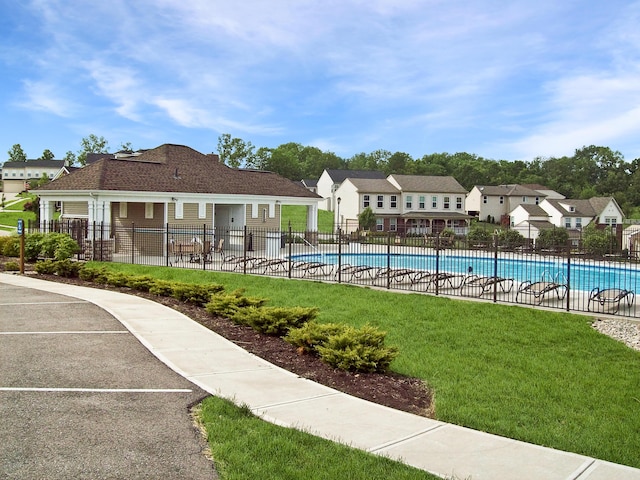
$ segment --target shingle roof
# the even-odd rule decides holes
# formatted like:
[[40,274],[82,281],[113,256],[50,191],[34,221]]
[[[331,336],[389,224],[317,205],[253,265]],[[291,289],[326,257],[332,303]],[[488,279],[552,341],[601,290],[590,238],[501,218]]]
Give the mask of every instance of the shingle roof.
[[28,160],[25,162],[8,161],[4,163],[3,168],[29,168],[33,167],[44,168],[62,168],[64,165],[64,160],[46,160],[38,159],[36,160]]
[[349,170],[327,169],[326,171],[334,183],[341,183],[347,178],[377,179],[383,179],[387,177],[384,173],[380,171],[360,170]]
[[[566,217],[595,217],[601,214],[612,199],[612,197],[593,197],[590,199],[564,199],[560,200],[552,199],[546,199],[552,205]],[[564,206],[566,205],[575,207],[575,211],[572,212]]]
[[543,193],[526,187],[522,185],[514,184],[509,185],[485,186],[480,185],[476,185],[483,195],[496,196],[527,196],[536,197],[545,196]]
[[522,208],[531,216],[542,216],[547,217],[549,216],[547,212],[541,207],[538,205],[524,204],[522,204],[518,206]]
[[404,192],[446,193],[462,193],[466,194],[467,190],[452,176],[433,176],[411,175],[395,175],[390,175],[398,184]]
[[274,173],[254,170],[241,170],[233,169],[219,162],[217,155],[205,155],[185,146],[166,144],[147,151],[138,156],[120,159],[112,158],[104,158],[40,187],[40,191],[75,191],[90,190],[196,193],[281,196],[319,198],[316,194],[303,187],[299,182],[292,181]]
[[392,193],[399,194],[400,190],[398,189],[386,179],[369,179],[353,178],[349,178],[349,180],[357,189],[359,193]]

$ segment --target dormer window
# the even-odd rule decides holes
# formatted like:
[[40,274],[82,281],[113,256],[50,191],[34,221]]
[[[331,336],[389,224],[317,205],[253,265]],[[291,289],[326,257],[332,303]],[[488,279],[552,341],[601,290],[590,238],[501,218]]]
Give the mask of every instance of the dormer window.
[[569,205],[569,211],[571,212],[575,212],[575,206],[571,205],[570,207]]

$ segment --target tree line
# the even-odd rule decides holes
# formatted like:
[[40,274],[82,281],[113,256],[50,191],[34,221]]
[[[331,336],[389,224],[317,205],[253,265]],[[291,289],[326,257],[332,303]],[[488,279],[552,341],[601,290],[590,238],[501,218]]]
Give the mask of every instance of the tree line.
[[[376,150],[370,153],[361,152],[345,159],[331,152],[293,142],[283,144],[275,148],[255,147],[252,143],[225,133],[218,137],[218,152],[220,161],[233,168],[249,168],[271,171],[295,181],[306,179],[318,179],[325,169],[377,170],[389,174],[452,176],[469,191],[474,185],[526,184],[541,184],[562,194],[569,198],[584,199],[596,196],[613,196],[626,213],[640,205],[640,157],[628,162],[621,153],[608,147],[591,145],[576,149],[573,156],[553,157],[538,157],[530,161],[514,160],[495,160],[464,152],[452,153],[431,153],[415,159],[407,153]],[[85,165],[87,153],[108,153],[108,141],[93,134],[82,139],[77,153],[68,151],[63,159],[70,165],[78,164]],[[20,145],[16,143],[9,152],[9,161],[26,161],[26,156]],[[132,151],[131,143],[122,143],[119,151]],[[55,158],[50,150],[45,150],[40,158],[47,159]]]

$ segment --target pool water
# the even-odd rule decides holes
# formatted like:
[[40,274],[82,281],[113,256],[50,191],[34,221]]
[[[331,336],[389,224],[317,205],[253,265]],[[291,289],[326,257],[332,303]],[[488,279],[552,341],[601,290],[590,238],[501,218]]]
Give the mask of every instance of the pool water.
[[[375,267],[385,267],[457,273],[471,273],[482,276],[497,276],[511,278],[519,282],[546,280],[553,280],[566,284],[566,279],[570,277],[570,288],[589,291],[595,288],[622,288],[636,292],[640,286],[640,271],[627,265],[615,266],[608,263],[589,264],[579,260],[572,260],[569,273],[565,259],[550,260],[534,259],[511,259],[497,258],[497,264],[493,256],[473,256],[441,254],[438,258],[434,255],[396,254],[360,254],[349,253],[340,255],[342,264],[363,265]],[[293,256],[292,260],[321,262],[338,265],[338,254],[311,254]]]

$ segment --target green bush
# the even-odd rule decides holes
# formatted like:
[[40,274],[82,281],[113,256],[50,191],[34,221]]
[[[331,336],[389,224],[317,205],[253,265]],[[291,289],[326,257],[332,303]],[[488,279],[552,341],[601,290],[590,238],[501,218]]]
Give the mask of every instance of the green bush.
[[174,286],[174,282],[163,280],[156,280],[154,284],[149,288],[149,293],[156,295],[165,296],[171,296],[173,291]]
[[297,347],[303,353],[312,353],[317,354],[317,347],[325,344],[331,336],[342,334],[347,327],[343,324],[327,323],[318,323],[314,321],[310,321],[301,327],[290,329],[284,340]]
[[82,264],[78,262],[75,262],[67,258],[68,259],[54,261],[55,274],[56,274],[62,277],[73,278],[77,278],[79,275],[79,271],[81,270]]
[[3,238],[3,243],[2,254],[9,257],[20,257],[20,237],[16,235],[13,235],[8,237],[0,237]]
[[173,297],[181,301],[191,303],[201,307],[207,304],[211,300],[211,296],[224,290],[224,286],[217,284],[188,284],[178,284],[174,285],[172,292]]
[[256,331],[270,335],[285,336],[290,329],[299,327],[316,317],[318,312],[318,308],[294,307],[247,307],[238,310],[231,318],[234,322],[251,326]]
[[242,288],[229,293],[219,293],[212,296],[209,302],[205,306],[208,313],[214,316],[218,316],[227,318],[231,318],[239,309],[252,306],[255,307],[262,307],[267,301],[266,299],[244,296]]
[[34,267],[35,271],[40,274],[46,274],[51,275],[55,274],[55,270],[56,268],[55,263],[51,258],[46,260],[37,262]]
[[105,267],[95,267],[83,265],[79,272],[79,277],[83,280],[88,281],[92,281],[97,283],[106,284],[107,282],[108,273]]
[[150,288],[154,285],[156,281],[153,277],[146,275],[135,275],[128,278],[128,286],[133,289],[139,291],[145,292],[149,292]]
[[32,262],[36,261],[40,254],[42,247],[42,241],[44,237],[44,234],[37,232],[25,235],[25,261]]
[[72,257],[79,249],[78,243],[67,234],[52,232],[43,235],[40,241],[40,255],[46,258],[54,258],[57,260],[63,260]]
[[360,329],[349,326],[339,335],[330,336],[325,344],[317,347],[318,354],[323,361],[334,367],[349,371],[370,373],[375,372],[385,372],[391,363],[398,355],[397,349],[393,347],[384,347],[384,340],[387,332],[383,332],[372,326],[365,326]]
[[8,271],[18,271],[20,270],[20,266],[18,262],[14,261],[8,261],[4,266],[5,270]]
[[130,280],[130,276],[122,272],[111,272],[106,275],[106,284],[116,287],[128,287]]

